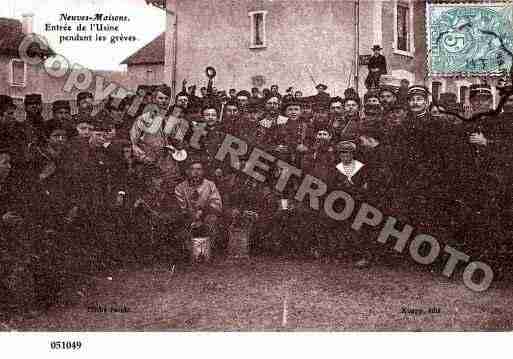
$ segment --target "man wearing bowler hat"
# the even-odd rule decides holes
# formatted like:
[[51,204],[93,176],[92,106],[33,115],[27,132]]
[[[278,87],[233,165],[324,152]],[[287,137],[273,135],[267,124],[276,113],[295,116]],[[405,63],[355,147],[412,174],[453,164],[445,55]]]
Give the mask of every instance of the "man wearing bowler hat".
[[311,101],[312,102],[315,109],[318,112],[321,108],[326,109],[329,107],[330,100],[331,100],[330,96],[326,91],[328,88],[328,86],[322,83],[320,83],[315,87],[318,92],[316,95],[310,97]]
[[368,89],[374,88],[378,88],[381,75],[386,74],[387,72],[387,65],[385,57],[379,52],[383,49],[378,45],[374,45],[372,49],[373,54],[369,60],[368,67],[369,72],[367,77],[365,81],[365,84]]

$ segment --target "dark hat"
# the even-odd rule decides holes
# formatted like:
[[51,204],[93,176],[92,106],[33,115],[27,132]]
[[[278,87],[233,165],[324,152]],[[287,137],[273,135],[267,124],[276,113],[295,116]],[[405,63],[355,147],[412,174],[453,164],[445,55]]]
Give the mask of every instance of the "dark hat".
[[344,100],[344,104],[348,101],[355,101],[360,107],[361,105],[361,99],[357,96],[352,95],[347,97]]
[[220,102],[217,99],[213,98],[209,98],[203,102],[203,106],[201,108],[201,113],[202,115],[204,111],[208,109],[215,109],[219,115],[221,106]]
[[127,96],[123,98],[119,105],[119,109],[122,110],[124,110],[130,107],[133,101],[134,97],[130,96]]
[[78,103],[88,98],[92,99],[94,98],[92,94],[93,93],[87,92],[79,92],[77,96],[77,103]]
[[161,84],[163,85],[156,86],[155,91],[156,92],[160,92],[164,94],[169,97],[171,97],[171,92],[172,92],[170,87],[165,84]]
[[112,110],[123,109],[119,107],[121,106],[122,99],[109,96],[105,104],[105,109],[110,110],[108,111]]
[[373,98],[377,98],[379,101],[379,91],[371,90],[364,94],[364,102],[367,102],[368,99]]
[[303,102],[295,99],[295,98],[291,96],[289,97],[286,96],[283,100],[282,103],[282,110],[285,111],[286,111],[289,106],[298,106],[303,107]]
[[321,83],[319,84],[315,87],[316,89],[324,91],[325,90],[329,87],[324,84]]
[[488,97],[493,97],[493,96],[490,85],[486,84],[471,84],[469,88],[469,98],[471,98],[478,95],[482,95]]
[[12,97],[11,97],[7,95],[1,95],[0,93],[0,113],[3,113],[5,110],[6,109],[10,107],[15,107],[14,101],[13,101]]
[[280,103],[281,101],[281,99],[279,95],[277,94],[271,94],[267,97],[266,97],[264,101],[265,101],[266,104],[270,99],[275,98],[279,100]]
[[384,85],[379,87],[378,94],[380,95],[384,92],[390,92],[396,96],[397,96],[398,92],[398,88],[390,85]]
[[340,141],[336,146],[336,150],[339,152],[353,152],[356,150],[357,144],[356,146],[356,141],[350,140],[343,140],[345,141]]
[[330,107],[332,103],[340,102],[342,104],[344,103],[344,99],[340,98],[342,97],[337,96],[332,98],[331,98],[329,102]]
[[65,100],[57,100],[52,103],[52,111],[55,112],[61,109],[65,109],[66,110],[71,111],[71,107],[69,101]]
[[372,51],[378,50],[379,51],[383,50],[382,49],[380,45],[375,45],[372,47]]
[[238,102],[236,100],[230,99],[227,101],[226,102],[224,107],[226,108],[228,106],[233,106],[238,107]]
[[189,98],[189,94],[186,92],[180,91],[182,92],[180,92],[176,95],[176,99],[178,99],[180,97],[185,97]]
[[42,95],[40,94],[27,94],[25,97],[24,103],[25,105],[34,104],[42,104]]
[[457,95],[454,93],[446,92],[440,94],[440,98],[439,99],[438,104],[443,107],[447,110],[457,112],[459,111],[459,105],[457,102]]
[[190,156],[188,158],[186,162],[187,168],[189,168],[193,165],[198,163],[204,166],[204,168],[207,162],[205,156],[201,154],[197,153]]
[[144,91],[144,93],[145,95],[150,93],[151,91],[151,86],[147,85],[138,85],[137,90],[136,88],[136,93],[140,91]]
[[50,137],[50,136],[54,131],[58,130],[62,130],[66,132],[69,136],[69,130],[62,122],[55,119],[50,119],[44,123],[44,133],[46,138]]
[[430,93],[428,89],[424,86],[418,85],[413,85],[408,88],[408,91],[407,96],[409,97],[415,95],[420,95],[426,98],[430,95]]
[[236,97],[242,96],[250,98],[251,96],[251,95],[248,91],[244,90],[240,91],[236,94]]
[[350,87],[344,90],[344,95],[346,98],[349,97],[359,97],[358,94],[354,88]]
[[256,101],[258,102],[249,103],[247,110],[250,113],[255,113],[261,111],[263,111],[264,107],[264,105],[262,101]]

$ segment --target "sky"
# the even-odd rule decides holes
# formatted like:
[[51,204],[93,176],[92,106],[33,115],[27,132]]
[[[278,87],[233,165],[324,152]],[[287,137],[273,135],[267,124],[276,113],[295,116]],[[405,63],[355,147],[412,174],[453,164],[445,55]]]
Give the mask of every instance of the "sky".
[[[15,18],[21,20],[24,13],[29,12],[34,13],[33,31],[46,37],[55,52],[67,58],[70,63],[76,63],[88,68],[98,70],[121,70],[125,67],[119,63],[148,43],[166,29],[166,20],[165,11],[146,4],[145,0],[0,0],[2,4],[0,8],[0,17]],[[121,42],[111,46],[110,41],[102,42],[67,42],[60,44],[58,39],[62,35],[74,35],[75,29],[71,33],[55,32],[48,32],[44,30],[47,23],[65,25],[59,19],[61,13],[77,16],[99,13],[117,16],[126,16],[130,17],[130,22],[104,23],[121,26],[118,35],[123,34],[136,36],[138,41],[130,42]],[[78,22],[68,22],[73,27],[77,26]],[[115,33],[104,33],[109,38]]]

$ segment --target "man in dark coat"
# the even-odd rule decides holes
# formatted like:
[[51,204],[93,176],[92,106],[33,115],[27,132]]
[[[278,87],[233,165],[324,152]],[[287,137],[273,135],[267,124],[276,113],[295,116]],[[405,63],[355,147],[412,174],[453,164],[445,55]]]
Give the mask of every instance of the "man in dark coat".
[[[25,312],[35,309],[34,304],[35,295],[33,278],[29,265],[33,252],[28,227],[27,208],[29,203],[23,184],[12,171],[11,148],[0,148],[0,256],[2,260],[0,264],[0,313],[11,314]],[[6,319],[3,314],[0,314],[0,320]]]
[[27,137],[25,125],[23,123],[16,120],[16,106],[12,98],[6,95],[0,95],[0,146],[12,149],[11,150],[11,160],[15,167],[16,168],[21,168],[25,159],[25,153],[27,146]]
[[41,94],[27,94],[25,97],[24,104],[26,115],[26,124],[27,140],[33,143],[38,142],[44,139],[44,123],[45,121],[42,115],[43,106]]
[[88,92],[80,92],[77,96],[76,100],[77,102],[78,113],[72,116],[72,121],[75,126],[81,123],[91,123],[95,120],[92,115],[93,109],[93,100],[94,98],[92,93]]
[[380,84],[380,78],[383,74],[387,74],[387,66],[386,59],[383,55],[379,54],[382,49],[379,45],[374,45],[372,49],[373,53],[369,60],[368,65],[369,72],[367,77],[365,81],[365,84],[368,89],[374,88],[378,88]]
[[321,83],[316,86],[317,94],[308,98],[309,101],[313,104],[314,110],[315,111],[317,112],[321,110],[329,107],[330,100],[330,96],[326,91],[328,87],[324,84]]

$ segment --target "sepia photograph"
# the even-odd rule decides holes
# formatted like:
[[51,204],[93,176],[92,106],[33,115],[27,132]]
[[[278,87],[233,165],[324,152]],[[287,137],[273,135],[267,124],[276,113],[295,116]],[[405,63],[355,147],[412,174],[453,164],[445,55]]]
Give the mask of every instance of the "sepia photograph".
[[[0,14],[0,333],[32,332],[247,332],[256,333],[437,332],[510,332],[513,328],[513,9],[512,1],[424,0],[2,0]],[[50,342],[53,350],[80,350],[81,343],[70,338]]]

